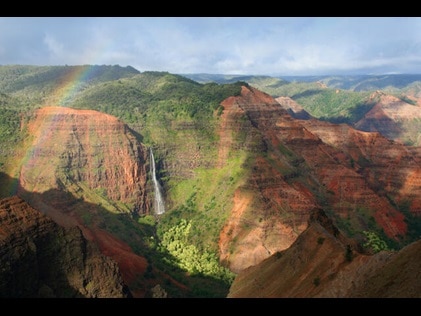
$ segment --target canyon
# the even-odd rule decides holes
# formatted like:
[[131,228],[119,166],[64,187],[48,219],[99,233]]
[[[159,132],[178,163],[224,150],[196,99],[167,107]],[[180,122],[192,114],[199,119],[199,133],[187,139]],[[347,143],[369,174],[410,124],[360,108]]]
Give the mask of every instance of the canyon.
[[[249,177],[244,185],[236,191],[234,198],[235,205],[220,238],[221,259],[228,263],[233,270],[238,272],[265,259],[271,254],[288,248],[307,227],[310,210],[321,205],[329,210],[337,222],[346,219],[352,224],[348,232],[363,230],[373,224],[382,229],[389,238],[399,241],[408,232],[405,217],[397,205],[405,201],[409,201],[409,211],[414,215],[419,214],[420,172],[420,156],[399,143],[387,139],[378,132],[369,133],[356,130],[345,124],[334,124],[313,119],[303,120],[293,119],[283,107],[271,97],[255,89],[243,87],[242,95],[226,100],[223,104],[225,109],[221,119],[229,120],[230,124],[222,123],[231,126],[231,135],[233,130],[246,130],[246,141],[241,143],[255,153]],[[232,143],[235,148],[233,140],[221,138],[221,143]],[[240,116],[248,118],[243,121]]]
[[[417,225],[421,210],[421,152],[419,148],[385,136],[381,131],[363,131],[346,124],[335,124],[316,119],[290,97],[274,97],[245,83],[240,83],[237,91],[197,117],[187,112],[189,99],[184,95],[179,102],[159,100],[143,112],[135,112],[143,121],[129,124],[113,115],[97,110],[67,106],[44,106],[34,109],[26,120],[21,117],[20,128],[25,137],[5,170],[12,171],[1,175],[2,183],[16,183],[16,192],[0,200],[3,248],[0,258],[4,273],[1,296],[62,297],[200,297],[216,284],[215,276],[192,271],[180,271],[170,253],[216,253],[219,264],[235,275],[234,281],[227,286],[227,280],[216,295],[231,297],[415,297],[419,295],[419,277],[415,272],[421,262],[417,258],[419,231]],[[201,93],[201,85],[164,73],[147,75],[154,90],[165,86],[167,79],[173,92],[175,81]],[[393,249],[377,253],[364,246],[365,232],[375,233]],[[140,74],[127,80],[127,84],[143,86]],[[157,188],[161,191],[165,209],[156,207]],[[376,94],[372,98],[382,98],[382,104],[399,100]],[[28,266],[30,260],[37,260],[37,272],[32,273]],[[173,244],[161,244],[170,232],[182,232],[168,238]],[[366,117],[376,119],[377,105]],[[188,223],[189,230],[182,231],[179,223]],[[218,86],[209,85],[206,98]],[[121,81],[116,87],[126,87]],[[199,102],[192,97],[192,105]]]

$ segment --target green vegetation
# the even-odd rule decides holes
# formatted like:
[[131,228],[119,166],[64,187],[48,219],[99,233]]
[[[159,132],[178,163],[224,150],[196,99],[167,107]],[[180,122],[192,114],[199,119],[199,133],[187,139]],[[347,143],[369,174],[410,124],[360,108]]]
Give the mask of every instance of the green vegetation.
[[217,253],[219,233],[223,226],[231,208],[231,199],[236,188],[241,184],[247,169],[243,164],[246,164],[247,154],[241,151],[228,159],[225,166],[221,168],[197,168],[195,171],[195,176],[190,179],[180,180],[171,179],[167,184],[171,188],[168,192],[167,199],[171,200],[175,207],[170,211],[165,213],[160,220],[159,226],[157,232],[159,236],[172,227],[177,224],[180,219],[192,220],[194,224],[191,229],[192,233],[189,241],[202,251],[209,249]]
[[209,120],[214,112],[219,106],[221,101],[231,95],[237,95],[241,92],[239,84],[219,85],[212,83],[202,85],[184,77],[160,72],[145,72],[131,78],[102,83],[87,89],[82,93],[71,103],[71,107],[82,108],[89,108],[117,116],[129,124],[139,124],[143,127],[147,127],[152,123],[163,123],[165,127],[173,120],[188,120],[193,118],[198,119],[201,124],[200,119]]
[[407,104],[415,105],[417,104],[415,100],[411,99],[405,95],[400,94],[402,95],[397,95],[398,98],[404,102],[409,103]]
[[13,156],[14,152],[14,148],[16,144],[22,140],[22,134],[20,130],[20,124],[19,113],[17,110],[8,108],[1,108],[2,113],[0,117],[0,163],[4,164],[5,162],[4,158],[8,156]]
[[191,234],[192,221],[181,219],[178,225],[172,227],[163,233],[161,244],[161,251],[167,252],[176,260],[172,264],[177,266],[187,271],[193,275],[200,275],[209,276],[222,281],[229,285],[234,280],[234,274],[227,269],[220,266],[218,257],[214,252],[208,251],[201,251],[194,245],[189,242]]
[[138,218],[138,223],[142,225],[145,225],[153,227],[156,225],[156,220],[154,216],[152,215],[143,215]]
[[371,231],[362,231],[365,236],[367,241],[365,242],[363,246],[368,249],[369,249],[374,253],[381,252],[379,251],[386,250],[390,250],[388,247],[387,243],[378,236],[375,232]]
[[308,90],[292,96],[293,99],[305,108],[305,110],[315,117],[335,123],[347,123],[351,124],[356,122],[362,118],[366,112],[370,110],[373,105],[367,102],[369,93],[356,92],[330,89],[321,89],[319,90]]
[[18,98],[6,94],[0,93],[0,109],[1,113],[0,120],[0,171],[6,171],[7,164],[19,157],[22,153],[21,152],[22,144],[26,136],[26,123],[28,119],[27,108],[25,104]]
[[[121,77],[133,76],[137,71],[130,67],[132,69],[115,66],[23,66],[18,65],[14,66],[4,66],[0,67],[0,85],[0,91],[9,95],[15,98],[28,109],[33,109],[42,105],[66,105],[79,93],[91,85],[108,80],[115,80]],[[21,105],[18,110],[23,110]]]
[[[359,119],[372,105],[367,103],[368,93],[328,89],[317,83],[289,83],[283,80],[267,77],[229,77],[230,83],[199,83],[185,77],[164,72],[139,72],[130,67],[108,66],[70,66],[48,67],[24,66],[0,66],[0,108],[2,112],[0,119],[0,170],[4,170],[25,153],[20,147],[27,148],[30,140],[25,133],[25,124],[35,109],[45,104],[96,110],[116,116],[130,126],[142,143],[153,148],[157,166],[157,172],[165,192],[166,212],[160,216],[132,214],[133,205],[115,201],[109,197],[105,188],[90,189],[86,183],[73,181],[78,177],[69,170],[61,170],[57,178],[60,186],[72,194],[69,202],[87,226],[94,225],[113,234],[130,246],[134,252],[145,257],[149,264],[144,275],[133,283],[159,278],[170,296],[213,297],[225,297],[235,275],[219,262],[219,234],[229,215],[235,190],[244,184],[244,180],[250,171],[249,164],[258,152],[291,184],[303,184],[317,195],[320,202],[328,201],[330,195],[308,176],[309,170],[305,161],[282,143],[275,149],[280,156],[259,152],[261,138],[249,132],[252,126],[245,116],[241,119],[240,128],[231,135],[240,144],[247,143],[252,149],[238,149],[228,154],[223,166],[216,167],[219,137],[216,129],[224,109],[221,102],[228,97],[240,94],[241,86],[248,83],[272,95],[289,96],[302,105],[313,116],[334,122],[352,123]],[[356,238],[362,229],[367,229],[367,246],[374,250],[391,245],[382,232],[377,230],[370,210],[358,205],[354,222],[337,218],[340,228]],[[68,80],[81,75],[71,94],[59,99],[58,91]],[[421,223],[408,214],[408,230],[412,239],[419,235]],[[182,293],[168,280],[167,276],[187,286],[186,293]],[[363,167],[372,164],[361,156],[356,163]],[[345,257],[348,262],[353,258],[352,249],[347,247]],[[316,244],[322,245],[326,239],[319,237]],[[104,171],[96,160],[97,173]],[[318,287],[321,278],[315,278],[313,284]],[[275,256],[278,260],[283,255],[279,251]],[[254,220],[261,222],[267,220],[261,217]],[[408,143],[418,141],[408,137]],[[413,130],[420,126],[414,123]]]
[[323,85],[319,82],[289,82],[281,81],[277,84],[269,84],[268,78],[264,81],[252,80],[248,81],[251,85],[275,97],[282,96],[288,96],[302,106],[309,113],[314,117],[334,123],[347,123],[351,124],[356,122],[364,116],[364,114],[370,110],[373,104],[368,103],[368,98],[371,92],[367,91],[359,92],[348,90],[342,90],[328,87]]
[[[240,94],[240,84],[220,85],[213,83],[201,84],[182,77],[163,72],[146,72],[135,76],[117,81],[100,83],[94,87],[88,88],[73,101],[72,107],[83,108],[91,108],[114,115],[126,122],[138,133],[143,143],[153,146],[157,167],[163,158],[169,164],[179,164],[180,155],[200,153],[201,159],[196,168],[189,170],[193,176],[187,178],[169,177],[164,169],[158,168],[157,172],[166,192],[167,211],[156,222],[153,217],[141,216],[137,220],[144,233],[143,243],[149,250],[139,250],[151,260],[154,265],[184,284],[189,284],[195,296],[225,296],[233,276],[227,269],[222,267],[218,260],[218,240],[219,232],[226,219],[230,201],[229,197],[241,177],[241,157],[232,157],[226,168],[216,169],[207,167],[215,161],[217,152],[214,144],[217,140],[215,129],[218,118],[217,112],[221,113],[220,102],[229,96]],[[180,220],[190,220],[189,233],[181,239],[169,241],[170,236],[181,237],[173,230],[180,225]],[[115,224],[110,229],[121,235],[124,231]],[[210,283],[207,288],[202,284]],[[173,247],[182,245],[182,249]],[[164,155],[160,148],[165,149]]]

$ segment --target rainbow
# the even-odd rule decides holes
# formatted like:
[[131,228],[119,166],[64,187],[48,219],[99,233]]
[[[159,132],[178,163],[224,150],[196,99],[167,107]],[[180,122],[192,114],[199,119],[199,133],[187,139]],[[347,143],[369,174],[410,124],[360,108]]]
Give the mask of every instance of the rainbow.
[[82,66],[63,66],[69,69],[65,73],[59,80],[58,84],[54,90],[44,102],[44,106],[50,105],[61,106],[66,106],[79,92],[83,90],[89,80],[94,76],[98,68],[100,67],[96,66],[84,65]]
[[[76,95],[86,87],[87,83],[101,67],[96,66],[84,65],[82,66],[64,66],[65,68],[64,74],[58,80],[58,82],[52,93],[47,96],[41,105],[41,107],[52,106],[57,106],[64,107],[69,104]],[[8,182],[7,188],[5,188],[10,195],[14,195],[18,192],[20,183],[22,179],[20,177],[22,168],[31,168],[31,166],[36,165],[40,146],[53,136],[57,126],[59,111],[57,114],[53,114],[48,120],[43,122],[44,128],[38,135],[31,135],[35,137],[31,143],[26,143],[23,149],[24,154],[22,159],[14,165],[10,173],[16,178]]]

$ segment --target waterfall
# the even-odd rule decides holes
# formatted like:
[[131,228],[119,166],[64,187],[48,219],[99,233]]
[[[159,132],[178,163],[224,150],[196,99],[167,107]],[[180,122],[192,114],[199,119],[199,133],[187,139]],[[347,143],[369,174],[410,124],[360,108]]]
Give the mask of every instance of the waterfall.
[[164,201],[162,195],[162,189],[160,184],[157,179],[156,174],[156,170],[153,152],[151,147],[150,152],[150,156],[152,171],[151,169],[154,188],[155,202],[155,213],[158,214],[162,214],[165,212]]

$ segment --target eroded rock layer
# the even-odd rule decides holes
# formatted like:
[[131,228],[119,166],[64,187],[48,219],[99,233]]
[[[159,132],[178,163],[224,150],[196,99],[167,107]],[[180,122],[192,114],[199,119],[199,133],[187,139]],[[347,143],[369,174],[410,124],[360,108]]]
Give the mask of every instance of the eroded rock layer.
[[[123,211],[145,213],[149,210],[146,198],[147,162],[149,157],[146,149],[126,125],[113,116],[91,110],[78,110],[62,107],[45,107],[38,110],[28,126],[28,130],[33,139],[21,169],[19,181],[22,189],[28,192],[42,193],[52,189],[65,190],[82,199],[92,202],[102,202],[92,197],[93,193],[84,193],[90,190],[100,196],[105,196],[110,200],[124,203],[128,209],[118,208]],[[48,204],[57,208],[64,210],[60,202],[51,199]]]
[[233,209],[220,235],[219,246],[222,260],[235,272],[256,264],[276,252],[288,248],[306,228],[310,212],[315,207],[324,207],[336,222],[348,223],[347,234],[369,229],[382,230],[388,238],[399,241],[406,237],[408,229],[406,212],[418,217],[421,203],[421,169],[419,152],[384,137],[379,132],[362,132],[344,124],[333,124],[310,118],[300,120],[292,117],[284,106],[268,95],[249,86],[243,86],[241,96],[231,97],[222,102],[224,110],[220,118],[220,136],[218,165],[222,166],[231,154],[238,150],[248,152],[248,160],[243,164],[249,171],[243,185],[238,188],[233,199]]

